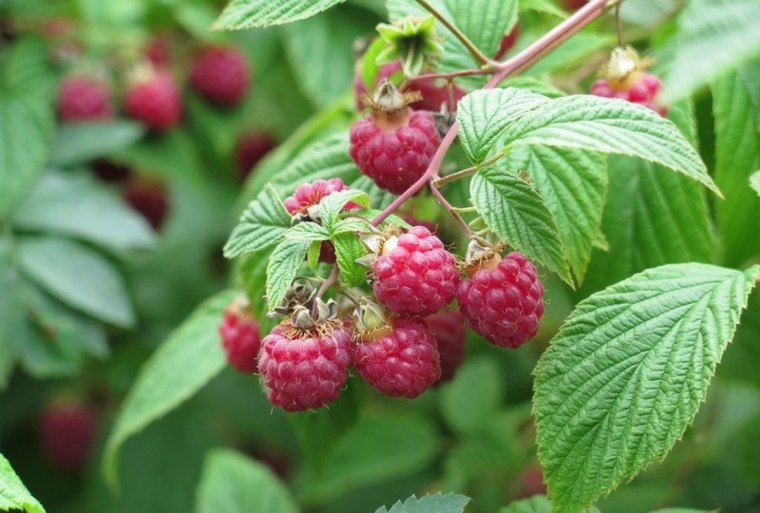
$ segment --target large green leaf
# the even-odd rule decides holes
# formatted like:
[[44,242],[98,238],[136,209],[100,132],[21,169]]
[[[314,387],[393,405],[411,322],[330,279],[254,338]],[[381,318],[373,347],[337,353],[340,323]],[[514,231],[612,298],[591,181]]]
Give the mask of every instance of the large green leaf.
[[733,336],[741,312],[760,272],[760,266],[743,272],[704,264],[672,264],[645,271],[591,296],[577,306],[537,365],[534,402],[539,455],[554,508],[565,513],[577,513],[634,476],[647,465],[664,457],[684,432],[706,396],[708,386],[723,352]]
[[432,495],[428,495],[418,498],[413,495],[405,500],[404,502],[398,501],[389,510],[385,507],[378,508],[375,513],[463,513],[466,506],[470,501],[470,498],[463,495],[450,493],[446,494],[439,493]]
[[1,453],[0,456],[0,510],[4,511],[19,510],[29,513],[44,513],[45,511],[41,504],[34,498],[23,484],[14,471],[9,462]]
[[491,167],[480,172],[472,178],[470,189],[472,200],[477,210],[493,233],[513,247],[557,274],[568,283],[572,283],[572,279],[564,254],[556,222],[541,196],[524,180],[510,172]]
[[125,205],[123,201],[106,188],[83,176],[72,176],[59,173],[47,173],[13,213],[13,224],[21,229],[37,231],[52,232],[79,238],[110,248],[120,249],[152,247],[156,240],[154,233],[143,217]]
[[224,247],[224,255],[229,259],[249,253],[256,253],[266,251],[279,243],[291,225],[292,217],[285,208],[281,199],[273,187],[267,185],[262,192],[248,206]]
[[299,509],[287,489],[267,467],[249,457],[227,449],[217,449],[210,452],[206,460],[197,493],[196,513],[250,513],[254,512],[279,513],[298,513]]
[[129,394],[122,405],[106,446],[103,464],[104,472],[109,482],[115,487],[117,481],[117,462],[120,449],[129,438],[188,399],[220,372],[225,367],[225,358],[219,341],[218,328],[224,310],[236,295],[236,291],[228,290],[218,294],[199,306],[193,314],[169,336],[143,367]]
[[134,143],[144,134],[145,130],[141,124],[131,121],[118,120],[105,122],[92,122],[63,125],[56,134],[51,157],[51,165],[64,166],[86,162],[94,158],[103,156]]
[[26,307],[23,300],[24,294],[21,276],[13,258],[13,249],[10,238],[0,237],[0,288],[3,292],[0,296],[0,390],[6,386],[22,348],[19,335],[23,330],[26,323]]
[[[760,117],[760,106],[751,95],[758,90],[751,80],[747,68],[721,78],[713,86],[713,94],[716,140],[715,180],[725,195],[725,200],[715,205],[720,237],[724,250],[724,260],[729,265],[739,265],[760,252],[760,237],[748,236],[747,227],[760,218],[760,198],[748,185],[749,176],[760,167],[760,133],[757,128]],[[753,64],[760,69],[760,60]]]
[[541,145],[572,148],[637,157],[661,165],[690,177],[719,193],[698,154],[673,123],[647,108],[617,99],[609,99],[586,95],[575,95],[556,99],[528,112],[506,128],[505,136],[507,146],[528,145]]
[[288,23],[308,18],[346,0],[231,0],[214,24],[214,29],[239,29],[263,27]]
[[756,0],[691,0],[687,5],[679,19],[679,28],[675,39],[674,60],[670,63],[665,79],[664,97],[667,102],[685,97],[701,86],[706,85],[725,72],[734,69],[750,58],[760,55],[760,31],[756,30],[760,22],[760,10]]
[[53,296],[75,309],[99,319],[121,327],[130,327],[134,322],[134,314],[124,280],[115,267],[104,257],[88,248],[71,240],[48,237],[29,237],[21,240],[18,245],[19,262],[23,272]]
[[496,415],[504,398],[505,383],[501,370],[494,360],[481,357],[467,360],[457,372],[455,379],[450,383],[441,388],[440,400],[442,413],[448,425],[453,429],[461,433],[473,433],[483,429]]

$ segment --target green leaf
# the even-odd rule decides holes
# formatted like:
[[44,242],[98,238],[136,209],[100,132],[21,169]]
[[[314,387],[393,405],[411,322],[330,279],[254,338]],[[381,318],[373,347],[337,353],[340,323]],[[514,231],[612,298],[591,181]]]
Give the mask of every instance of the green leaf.
[[541,196],[525,181],[511,173],[502,171],[496,168],[487,168],[473,177],[470,186],[472,200],[477,210],[493,233],[513,247],[557,274],[569,284],[573,282],[564,254],[556,222]]
[[698,154],[673,123],[645,107],[621,100],[609,99],[586,95],[577,95],[554,99],[542,107],[530,111],[506,128],[506,141],[508,146],[527,145],[542,145],[571,148],[632,156],[662,165],[677,172],[682,173],[703,184],[720,195],[720,191],[713,182]]
[[103,462],[103,471],[112,488],[117,486],[117,464],[120,449],[128,439],[187,400],[224,369],[226,362],[219,340],[218,327],[224,310],[239,292],[228,289],[214,296],[202,304],[176,329],[143,366],[134,384],[122,405],[107,442]]
[[[747,69],[724,76],[712,86],[713,96],[716,140],[715,153],[716,160],[714,173],[716,182],[725,194],[725,200],[716,204],[716,216],[719,227],[718,233],[724,250],[724,260],[727,265],[740,265],[760,252],[760,238],[747,235],[747,227],[760,217],[760,197],[747,186],[748,179],[760,166],[760,135],[757,130],[760,117],[760,105],[753,100],[752,95],[757,89],[752,82]],[[754,64],[760,68],[760,60]]]
[[668,102],[685,97],[700,87],[706,85],[725,72],[735,69],[748,59],[760,55],[760,31],[756,30],[760,22],[760,12],[756,0],[693,0],[687,4],[679,19],[679,26],[675,41],[674,60],[670,63],[665,79],[664,100]]
[[330,194],[321,200],[319,204],[319,211],[324,225],[331,233],[334,229],[334,226],[338,220],[338,217],[346,205],[350,202],[354,203],[364,208],[368,208],[370,204],[370,198],[367,193],[359,190],[350,189]]
[[349,287],[354,287],[366,282],[366,277],[368,269],[366,266],[356,263],[356,260],[368,254],[369,250],[354,233],[342,233],[332,237],[332,241],[335,248],[336,260],[340,272],[339,277],[341,282]]
[[514,88],[481,90],[469,94],[460,101],[457,108],[457,119],[459,126],[459,138],[468,157],[473,164],[482,164],[495,149],[500,149],[503,145],[503,134],[507,126],[526,113],[550,101],[544,96],[520,89]]
[[370,232],[371,228],[371,224],[369,220],[362,217],[348,217],[337,222],[333,228],[332,233],[334,235],[338,235],[343,233],[366,232]]
[[298,223],[285,233],[285,238],[298,241],[307,241],[311,242],[329,240],[329,232],[325,227],[313,222],[308,221]]
[[567,260],[578,282],[582,282],[591,256],[593,243],[601,228],[602,214],[607,193],[607,176],[605,159],[601,155],[568,148],[556,148],[545,146],[525,146],[515,148],[508,154],[506,159],[497,163],[497,167],[505,166],[509,169],[528,171],[532,179],[532,183],[545,202],[547,208],[553,215]]
[[61,126],[56,134],[52,150],[51,165],[66,166],[87,162],[95,158],[103,156],[132,144],[141,138],[145,131],[142,125],[131,121],[116,120],[105,122],[92,122],[69,124]]
[[14,212],[13,225],[23,230],[51,232],[79,238],[105,247],[117,249],[148,248],[155,244],[156,238],[152,229],[142,216],[126,206],[123,201],[108,189],[83,176],[65,175],[61,173],[47,173]]
[[291,225],[292,217],[285,208],[277,192],[271,185],[267,185],[248,206],[224,247],[224,255],[228,258],[232,258],[249,253],[255,253],[264,251],[276,245],[280,242]]
[[19,264],[24,273],[52,295],[71,307],[104,321],[120,327],[130,327],[134,322],[134,314],[123,278],[109,261],[97,253],[75,242],[65,239],[47,238],[23,238],[18,245]]
[[733,336],[741,313],[760,270],[757,266],[744,272],[703,264],[672,264],[645,271],[591,296],[577,306],[540,360],[535,371],[534,413],[536,418],[538,451],[554,508],[567,513],[576,513],[630,479],[651,462],[662,459],[683,434],[706,396],[708,386],[723,352]]
[[311,244],[309,241],[285,239],[275,248],[267,264],[266,279],[266,294],[268,307],[270,311],[278,306],[286,294],[297,274],[305,258]]
[[482,357],[469,359],[458,371],[454,381],[441,388],[440,399],[442,412],[447,423],[456,431],[463,433],[472,433],[482,429],[497,413],[504,399],[505,384],[498,364],[492,359]]
[[10,238],[0,237],[0,288],[3,292],[0,296],[0,390],[4,389],[11,375],[19,355],[23,347],[19,335],[23,331],[26,324],[26,305],[24,301],[24,284],[14,260],[13,247]]
[[19,510],[29,513],[44,513],[45,511],[41,504],[34,498],[23,484],[12,468],[8,460],[0,453],[0,510],[4,511]]
[[197,494],[196,513],[237,513],[256,512],[279,513],[298,513],[298,507],[288,490],[266,466],[249,457],[227,449],[215,449],[207,456]]
[[279,0],[275,2],[271,0],[232,0],[223,11],[212,27],[217,30],[229,30],[264,27],[283,24],[308,18],[346,0]]
[[377,509],[375,513],[464,513],[465,506],[470,502],[470,498],[463,495],[450,493],[446,494],[439,493],[432,495],[428,495],[418,498],[413,495],[403,502],[399,501],[389,510],[384,507]]
[[760,196],[760,171],[756,171],[750,176],[749,183],[751,188]]
[[552,513],[551,503],[547,497],[542,495],[538,495],[525,499],[512,502],[509,506],[502,508],[499,513]]

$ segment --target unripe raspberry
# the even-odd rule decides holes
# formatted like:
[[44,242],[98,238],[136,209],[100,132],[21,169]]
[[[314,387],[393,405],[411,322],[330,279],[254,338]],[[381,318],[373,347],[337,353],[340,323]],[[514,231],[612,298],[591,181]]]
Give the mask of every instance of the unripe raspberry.
[[443,311],[426,318],[429,327],[435,338],[440,357],[441,373],[439,383],[450,381],[455,375],[464,358],[467,339],[467,320],[459,311]]
[[608,98],[614,98],[621,99],[648,107],[663,116],[667,115],[667,109],[657,103],[656,97],[660,91],[662,84],[659,78],[652,74],[645,72],[648,61],[640,59],[636,52],[629,48],[614,48],[608,63],[603,68],[603,77],[592,84],[590,91],[592,95]]
[[351,330],[337,322],[325,326],[322,330],[311,331],[298,329],[287,320],[276,327],[262,341],[258,367],[270,403],[290,412],[301,411],[317,408],[336,401],[348,377],[348,369],[350,362]]
[[519,25],[515,25],[511,32],[503,37],[500,43],[500,47],[495,57],[498,60],[502,59],[512,48],[518,39],[521,32]]
[[57,103],[57,109],[60,120],[64,122],[71,122],[101,120],[107,120],[113,118],[113,111],[111,103],[111,91],[105,83],[86,76],[72,75],[63,80],[59,89]]
[[373,281],[372,286],[375,296],[392,311],[407,315],[428,315],[436,312],[450,303],[454,298],[461,279],[455,257],[443,247],[443,243],[426,228],[421,226],[415,226],[404,235],[390,237],[383,245],[373,267]]
[[219,328],[223,347],[229,364],[242,373],[249,374],[255,372],[257,368],[257,358],[260,346],[259,326],[250,311],[250,305],[247,298],[243,297],[235,301],[223,314],[223,320]]
[[239,177],[244,180],[250,173],[259,161],[277,146],[277,141],[268,133],[261,131],[253,131],[241,135],[236,145],[235,152],[235,162]]
[[517,348],[532,338],[537,334],[540,319],[544,311],[543,300],[543,287],[538,279],[535,266],[520,253],[511,252],[493,268],[484,268],[475,272],[471,279],[463,281],[460,286],[457,295],[461,310],[469,320],[471,328],[496,346]]
[[[340,178],[333,178],[328,180],[318,179],[311,183],[299,185],[291,196],[285,199],[283,203],[288,211],[292,215],[307,215],[309,207],[316,205],[324,198],[333,193],[350,189]],[[348,203],[353,206],[350,208],[355,208],[355,204]]]
[[233,107],[240,103],[245,95],[249,82],[250,74],[248,65],[242,53],[235,48],[227,47],[212,47],[204,50],[196,60],[190,73],[190,82],[197,91],[210,101],[224,107]]
[[392,318],[388,330],[379,333],[374,339],[358,342],[353,347],[353,358],[355,367],[364,380],[384,395],[403,397],[411,399],[417,397],[433,385],[441,376],[439,354],[432,334],[424,320],[408,318]]
[[147,220],[155,230],[159,230],[163,224],[168,210],[168,203],[167,192],[162,184],[148,180],[136,178],[124,186],[122,190],[122,196],[127,203]]
[[179,123],[182,113],[182,106],[180,93],[173,79],[169,73],[163,71],[159,71],[140,78],[127,89],[125,100],[125,109],[128,115],[140,121],[150,129],[160,132],[168,131]]
[[61,403],[51,405],[44,410],[40,419],[40,433],[42,446],[48,459],[55,465],[63,470],[72,471],[79,471],[86,463],[93,445],[97,429],[97,419],[93,411],[85,405],[76,403]]

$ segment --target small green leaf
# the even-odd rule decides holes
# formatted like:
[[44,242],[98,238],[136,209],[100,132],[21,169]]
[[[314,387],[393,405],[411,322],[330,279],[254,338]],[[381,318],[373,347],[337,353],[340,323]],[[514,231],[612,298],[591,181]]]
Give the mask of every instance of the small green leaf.
[[757,266],[744,272],[703,264],[672,264],[645,271],[593,295],[579,303],[538,363],[535,372],[534,414],[536,418],[538,451],[554,508],[567,513],[577,513],[634,476],[647,465],[664,457],[683,434],[706,395],[709,383],[727,345],[733,336],[743,308],[760,272]]
[[298,223],[287,231],[284,236],[288,239],[298,241],[307,241],[311,242],[316,241],[323,241],[329,239],[329,232],[325,227],[313,222],[307,221]]
[[128,439],[187,400],[224,369],[226,362],[221,346],[218,331],[223,312],[239,292],[227,290],[212,297],[201,305],[173,332],[144,365],[121,407],[107,442],[103,462],[103,471],[112,488],[117,486],[117,463],[120,449]]
[[760,56],[760,31],[756,30],[760,22],[760,11],[756,0],[692,0],[687,4],[678,21],[679,27],[675,39],[674,59],[670,63],[665,77],[664,100],[669,102],[686,97],[700,87],[706,85],[724,73],[737,68],[744,62],[755,56]]
[[331,232],[332,232],[340,214],[348,203],[354,203],[364,208],[368,208],[370,204],[370,196],[365,192],[354,189],[350,189],[330,194],[321,200],[319,204],[319,209],[323,225]]
[[133,121],[116,120],[105,122],[91,122],[62,125],[56,134],[52,149],[51,164],[57,166],[66,166],[87,162],[97,157],[103,156],[132,144],[141,138],[145,131],[142,125]]
[[249,205],[242,215],[238,224],[234,229],[224,248],[224,255],[228,258],[232,258],[249,253],[261,252],[271,248],[280,242],[291,225],[292,217],[285,208],[281,199],[273,187],[269,184],[262,191]]
[[0,510],[4,511],[21,510],[27,513],[46,513],[41,504],[34,498],[23,484],[11,466],[8,460],[0,453]]
[[197,492],[196,513],[250,513],[254,512],[279,513],[298,513],[299,508],[288,490],[272,472],[268,467],[249,457],[227,449],[215,449],[210,452],[206,459]]
[[52,295],[72,307],[87,314],[120,327],[130,327],[134,322],[134,314],[123,278],[112,264],[101,255],[84,246],[70,240],[49,237],[43,238],[23,238],[18,245],[19,260],[22,271]]
[[450,493],[446,494],[439,493],[432,495],[428,495],[418,498],[414,495],[406,499],[403,503],[399,501],[389,510],[384,507],[377,509],[375,513],[464,513],[464,509],[471,499],[463,495]]
[[340,271],[339,277],[342,283],[349,287],[356,286],[366,282],[367,267],[356,263],[356,260],[368,254],[369,250],[361,241],[358,236],[352,233],[343,233],[332,237],[332,241],[335,248],[336,257],[336,261]]
[[344,233],[369,232],[371,229],[371,224],[369,220],[362,217],[348,217],[341,220],[334,225],[332,232],[333,235],[338,235]]
[[632,156],[656,163],[683,174],[703,184],[720,195],[720,191],[712,180],[698,154],[673,123],[648,108],[625,101],[585,95],[577,95],[555,99],[539,108],[530,111],[506,128],[506,145],[542,145],[571,148]]
[[316,271],[319,263],[319,258],[321,251],[322,246],[322,242],[315,240],[311,244],[307,253],[307,263],[311,271]]
[[346,0],[279,0],[275,3],[271,0],[231,0],[212,27],[217,30],[229,30],[264,27],[288,23],[308,18]]
[[472,201],[489,228],[501,239],[530,258],[538,262],[557,274],[570,285],[573,281],[564,254],[556,222],[540,195],[525,181],[511,173],[494,168],[488,168],[474,176],[470,185]]
[[267,264],[266,294],[269,311],[273,309],[279,305],[296,277],[299,270],[311,245],[311,241],[284,239],[274,250]]

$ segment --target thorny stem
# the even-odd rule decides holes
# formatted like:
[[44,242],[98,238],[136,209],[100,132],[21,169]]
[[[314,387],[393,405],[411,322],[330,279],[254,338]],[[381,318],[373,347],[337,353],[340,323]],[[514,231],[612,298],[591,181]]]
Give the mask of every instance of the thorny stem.
[[[610,9],[624,0],[592,0],[587,4],[521,52],[508,60],[496,66],[497,71],[484,87],[484,89],[494,88],[507,77],[517,72],[525,69],[580,30]],[[372,221],[373,226],[377,226],[407,200],[416,194],[436,177],[442,162],[448,150],[456,138],[458,131],[458,124],[454,123],[443,138],[424,174],[408,189],[398,197],[376,217]],[[333,272],[337,277],[337,269]]]
[[418,4],[428,11],[452,33],[467,49],[476,60],[481,64],[485,66],[491,64],[492,60],[485,56],[469,38],[463,33],[440,12],[426,0],[415,0]]

